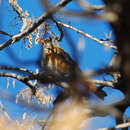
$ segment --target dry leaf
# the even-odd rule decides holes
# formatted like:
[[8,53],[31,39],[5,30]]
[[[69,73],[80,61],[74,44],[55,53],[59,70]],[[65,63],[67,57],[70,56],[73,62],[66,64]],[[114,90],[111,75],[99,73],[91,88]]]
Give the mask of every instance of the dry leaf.
[[30,33],[27,37],[29,41],[29,48],[32,48],[32,35]]
[[26,17],[27,16],[29,16],[29,14],[27,10],[25,12]]
[[13,83],[13,88],[15,88],[15,79],[13,79],[12,85]]
[[36,45],[39,41],[40,28],[38,28],[36,30],[36,34],[35,43]]
[[23,120],[25,120],[27,116],[27,113],[25,111],[22,117]]
[[7,78],[7,89],[9,86],[9,78]]
[[52,88],[55,88],[55,84],[52,84]]

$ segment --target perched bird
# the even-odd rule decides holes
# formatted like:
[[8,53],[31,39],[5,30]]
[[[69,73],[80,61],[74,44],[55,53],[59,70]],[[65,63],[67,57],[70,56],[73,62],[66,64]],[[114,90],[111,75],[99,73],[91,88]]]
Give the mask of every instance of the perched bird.
[[75,79],[78,73],[78,76],[81,72],[81,71],[76,62],[72,60],[72,59],[69,54],[62,49],[60,47],[57,41],[52,37],[49,37],[44,40],[41,40],[41,43],[44,47],[42,55],[42,68],[48,72],[49,74],[49,72],[56,76],[62,76],[63,78],[67,78],[71,80]]
[[[73,60],[67,52],[60,48],[60,47],[57,41],[52,37],[47,37],[49,38],[43,39],[45,40],[41,39],[40,42],[43,46],[42,61],[42,69],[47,72],[53,74],[53,76],[61,77],[69,79],[70,82],[57,82],[56,84],[62,87],[67,88],[69,87],[71,82],[78,80],[78,82],[84,86],[88,86],[86,88],[93,92],[99,97],[102,96],[95,93],[97,93],[97,89],[96,85],[84,80],[85,79],[81,78],[82,76],[82,72],[75,61]],[[103,97],[105,94],[106,93],[103,93]]]

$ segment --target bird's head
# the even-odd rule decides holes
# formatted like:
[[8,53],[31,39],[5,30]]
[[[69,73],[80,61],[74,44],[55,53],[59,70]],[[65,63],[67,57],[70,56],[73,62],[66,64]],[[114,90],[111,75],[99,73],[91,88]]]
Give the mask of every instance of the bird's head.
[[54,47],[60,47],[59,43],[52,37],[48,37],[45,39],[40,41],[40,43],[43,45],[45,54],[47,51],[47,53],[50,52],[51,53],[53,51]]

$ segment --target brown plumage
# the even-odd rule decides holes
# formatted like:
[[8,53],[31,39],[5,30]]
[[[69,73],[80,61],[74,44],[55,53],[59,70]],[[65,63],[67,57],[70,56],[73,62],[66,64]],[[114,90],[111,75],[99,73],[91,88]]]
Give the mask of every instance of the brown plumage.
[[50,37],[49,37],[46,39],[41,41],[41,45],[42,43],[44,47],[42,57],[42,68],[48,72],[54,73],[52,74],[56,76],[60,76],[67,77],[72,79],[76,78],[77,73],[79,74],[81,71],[79,67],[78,66],[75,61],[73,61],[71,57],[70,58],[69,54],[59,47],[59,46],[58,42],[54,39]]
[[[55,84],[62,86],[60,87],[69,88],[71,84],[71,86],[78,84],[80,84],[86,88],[86,90],[89,90],[95,93],[98,97],[102,97],[106,96],[104,92],[102,90],[102,95],[97,93],[98,92],[97,89],[96,84],[94,84],[88,81],[82,76],[82,72],[76,63],[70,56],[69,54],[62,49],[60,47],[58,43],[54,38],[49,37],[44,40],[40,40],[40,42],[43,46],[44,47],[42,55],[42,69],[47,72],[53,74],[53,76],[61,76],[66,79],[66,78],[69,79],[70,82],[58,82]],[[84,91],[85,93],[87,92],[85,91]]]

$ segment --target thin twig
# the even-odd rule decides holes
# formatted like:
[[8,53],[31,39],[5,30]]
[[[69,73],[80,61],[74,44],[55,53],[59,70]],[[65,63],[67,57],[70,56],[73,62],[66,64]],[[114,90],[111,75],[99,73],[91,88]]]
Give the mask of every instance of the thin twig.
[[69,16],[79,18],[89,18],[98,19],[105,20],[109,22],[114,22],[118,20],[118,18],[117,14],[113,12],[113,14],[111,11],[105,12],[98,14],[94,12],[88,11],[89,12],[85,11],[83,12],[75,11],[61,10],[57,13],[59,13]]
[[99,84],[104,86],[108,86],[109,87],[114,88],[114,85],[113,81],[108,81],[96,80],[89,80],[92,82],[96,84]]
[[53,7],[49,4],[48,0],[40,0],[42,4],[46,11],[47,11]]
[[130,127],[130,122],[126,123],[118,124],[116,127],[115,125],[115,129],[124,128]]
[[130,127],[130,122],[126,123],[124,123],[116,125],[115,127],[109,128],[103,128],[97,130],[114,130],[126,128]]
[[53,115],[54,109],[49,113],[49,114],[46,120],[45,119],[43,126],[42,124],[42,129],[40,130],[45,130],[45,126],[46,127],[48,122],[49,122],[51,116]]
[[22,21],[23,21],[24,17],[25,19],[25,13],[24,15],[22,8],[17,4],[19,3],[15,3],[13,0],[9,0],[9,2],[12,7],[17,14],[18,14]]
[[0,107],[2,112],[6,118],[10,121],[11,121],[11,119],[7,112],[6,111],[6,110],[3,105],[1,101],[0,102]]
[[87,77],[91,77],[90,78],[94,76],[105,74],[109,74],[119,72],[119,69],[118,68],[110,67],[106,67],[98,70],[93,71],[89,71],[83,72],[83,75]]
[[109,44],[103,41],[96,38],[91,35],[80,30],[67,24],[65,24],[59,21],[56,22],[58,23],[65,27],[73,30],[91,39],[99,43],[100,44],[105,46],[109,48],[116,49],[117,51],[117,47],[111,44]]
[[123,112],[118,109],[118,108],[122,106],[127,106],[127,108],[130,104],[129,99],[125,98],[119,101],[109,105],[105,105],[104,107],[104,105],[92,106],[92,110],[95,110],[93,112],[93,116],[100,116],[115,115],[117,118],[117,116],[120,117],[123,115],[121,113]]
[[1,44],[0,46],[0,50],[1,50],[14,43],[18,41],[25,36],[26,36],[32,32],[39,26],[47,19],[49,18],[49,16],[55,13],[59,10],[65,6],[70,2],[73,0],[63,0],[61,1],[57,4],[57,5],[47,12],[42,15],[39,19],[39,20],[36,21],[25,30],[24,30],[21,32],[15,35],[10,39],[6,42]]
[[105,6],[103,5],[91,5],[87,2],[86,2],[83,0],[77,0],[79,4],[83,9],[87,11],[92,11],[90,12],[94,11],[98,11],[106,9],[105,8]]
[[10,37],[14,36],[10,34],[1,30],[0,29],[0,34],[6,35]]
[[110,115],[112,115],[116,117],[120,117],[121,115],[120,116],[120,111],[118,111],[115,107],[114,109],[114,105],[108,105],[104,106],[100,104],[98,105],[94,105],[96,106],[91,107],[92,113],[91,112],[92,117],[98,116],[103,117]]
[[60,38],[56,39],[59,41],[61,41],[63,38],[64,34],[63,30],[61,26],[52,15],[51,18],[56,25],[58,29],[60,32]]

